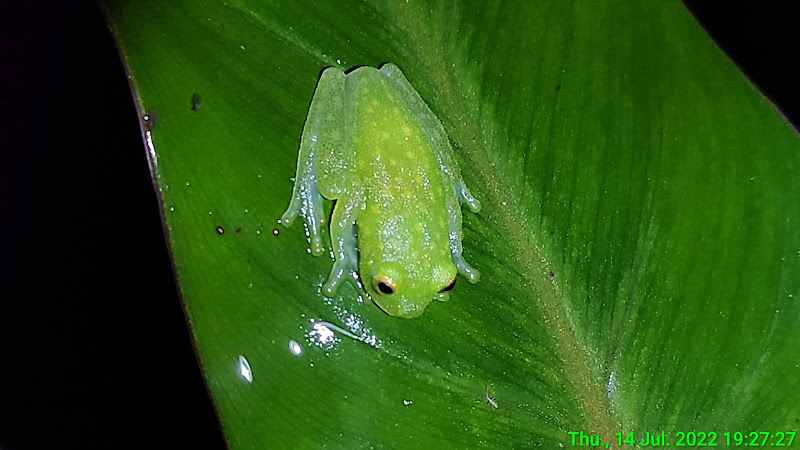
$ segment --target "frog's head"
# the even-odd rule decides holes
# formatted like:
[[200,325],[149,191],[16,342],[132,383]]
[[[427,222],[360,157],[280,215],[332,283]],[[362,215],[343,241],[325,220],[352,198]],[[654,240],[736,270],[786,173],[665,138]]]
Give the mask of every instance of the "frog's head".
[[363,282],[368,293],[376,304],[389,315],[406,318],[413,318],[421,315],[429,303],[435,300],[446,301],[449,296],[449,292],[455,286],[457,273],[456,268],[450,261],[444,261],[436,264],[417,261],[410,263],[403,261],[392,261],[373,264],[366,270],[360,272],[366,276]]

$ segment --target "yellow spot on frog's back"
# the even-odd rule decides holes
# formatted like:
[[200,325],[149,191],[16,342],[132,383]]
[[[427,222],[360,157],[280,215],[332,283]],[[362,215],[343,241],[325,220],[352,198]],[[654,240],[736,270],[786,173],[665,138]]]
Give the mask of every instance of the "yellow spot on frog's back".
[[397,163],[396,159],[394,158],[389,158],[389,163],[391,166],[395,166]]
[[404,125],[403,125],[401,129],[402,129],[404,135],[407,136],[411,134],[411,130],[408,126]]
[[415,159],[416,155],[414,152],[408,151],[410,152],[406,152],[406,157],[409,159]]

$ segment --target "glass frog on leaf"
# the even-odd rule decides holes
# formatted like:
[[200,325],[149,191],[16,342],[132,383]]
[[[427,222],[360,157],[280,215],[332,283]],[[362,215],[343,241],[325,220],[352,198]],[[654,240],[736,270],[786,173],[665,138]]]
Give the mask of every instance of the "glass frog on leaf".
[[369,297],[384,311],[393,316],[411,318],[419,316],[433,299],[446,301],[460,271],[474,284],[481,275],[462,258],[460,203],[465,202],[474,213],[480,211],[480,203],[470,193],[463,181],[451,147],[442,124],[395,65],[385,64],[380,68],[360,67],[347,74],[336,68],[326,68],[319,80],[303,130],[291,203],[282,217],[282,223],[288,227],[299,214],[307,222],[312,254],[323,253],[322,234],[327,221],[323,211],[323,197],[336,201],[331,218],[330,231],[335,260],[330,275],[322,289],[325,296],[333,296],[344,278],[356,282],[359,273]]

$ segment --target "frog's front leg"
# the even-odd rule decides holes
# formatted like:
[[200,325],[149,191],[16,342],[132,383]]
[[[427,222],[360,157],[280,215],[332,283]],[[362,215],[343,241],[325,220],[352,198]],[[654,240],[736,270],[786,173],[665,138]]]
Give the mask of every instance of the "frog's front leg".
[[[449,242],[451,254],[451,258],[459,273],[467,277],[469,281],[473,284],[478,282],[480,278],[480,272],[472,267],[465,259],[462,254],[463,249],[461,241],[461,213],[460,204],[455,204],[451,200],[447,200],[447,209],[450,227],[449,238]],[[457,192],[460,185],[457,185],[453,187]],[[480,204],[473,198],[471,199],[477,203],[479,210]],[[461,185],[466,191],[466,186],[461,183]],[[467,199],[468,204],[472,205]],[[457,196],[451,198],[457,198]]]
[[366,199],[363,189],[359,180],[355,179],[349,183],[351,187],[347,195],[341,196],[336,202],[332,216],[330,229],[335,261],[329,277],[323,286],[322,291],[324,295],[331,297],[335,294],[342,280],[349,276],[355,279],[355,275],[358,271],[357,241],[355,225],[359,212],[364,210]]
[[320,160],[324,163],[326,155],[333,148],[345,148],[344,135],[341,131],[339,122],[344,115],[344,86],[345,74],[336,68],[329,68],[324,71],[318,83],[303,130],[298,158],[296,175],[291,202],[280,222],[287,228],[299,214],[306,220],[312,253],[317,256],[323,252],[322,236],[326,228],[325,224],[326,220],[323,208],[323,197],[320,190],[327,191],[324,186],[318,186],[319,182],[323,181],[319,174],[326,172],[320,168]]

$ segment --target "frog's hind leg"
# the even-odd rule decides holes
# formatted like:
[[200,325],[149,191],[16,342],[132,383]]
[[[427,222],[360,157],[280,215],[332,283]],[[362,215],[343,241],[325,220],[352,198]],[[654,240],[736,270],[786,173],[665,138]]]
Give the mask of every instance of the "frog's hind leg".
[[335,204],[331,220],[331,236],[335,259],[334,264],[328,279],[323,286],[322,291],[325,296],[333,297],[342,281],[351,277],[358,287],[356,275],[358,271],[358,262],[356,228],[355,227],[358,214],[363,208],[365,204],[365,196],[360,182],[355,182],[350,185],[354,188],[345,196],[340,197]]
[[296,175],[291,202],[281,219],[282,224],[288,228],[299,214],[305,219],[311,246],[311,252],[315,255],[321,254],[324,250],[322,238],[326,228],[326,219],[323,208],[323,197],[321,193],[325,186],[318,186],[318,161],[326,149],[333,147],[340,147],[341,134],[329,132],[330,127],[328,123],[342,116],[345,74],[336,68],[329,68],[324,71],[317,85],[303,130],[298,157]]
[[317,256],[325,250],[322,242],[322,235],[325,229],[325,217],[323,209],[323,199],[317,188],[316,178],[314,174],[316,164],[312,155],[307,161],[303,162],[304,157],[301,150],[292,198],[289,206],[282,216],[281,222],[285,227],[289,227],[298,214],[305,218],[312,253]]

